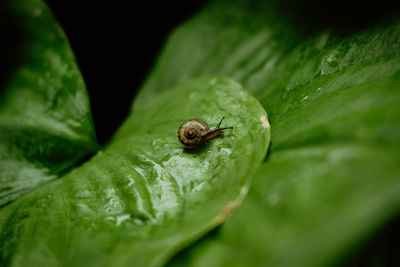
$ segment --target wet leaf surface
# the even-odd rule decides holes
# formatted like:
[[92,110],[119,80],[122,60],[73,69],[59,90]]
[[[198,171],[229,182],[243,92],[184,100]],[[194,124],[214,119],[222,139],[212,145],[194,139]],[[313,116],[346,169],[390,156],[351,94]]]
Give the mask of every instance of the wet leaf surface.
[[[333,265],[399,211],[400,198],[399,167],[400,160],[399,81],[400,26],[397,16],[376,25],[369,24],[347,31],[330,23],[332,28],[313,30],[288,18],[276,2],[231,1],[216,0],[191,20],[176,29],[169,39],[157,64],[136,99],[130,116],[107,147],[80,168],[20,199],[0,211],[0,247],[2,263],[14,265],[147,265],[160,266],[179,251],[225,221],[230,213],[239,208],[219,229],[182,252],[168,264],[174,266],[247,266],[262,265],[285,266],[310,266]],[[179,125],[187,119],[198,118],[214,127],[223,116],[227,117],[222,126],[235,126],[222,137],[212,140],[194,152],[184,151],[176,136]],[[253,94],[262,106],[237,83],[229,79],[216,76],[187,81],[205,75],[223,75],[235,79]],[[263,107],[268,113],[272,129],[272,145],[268,158],[264,157],[269,141],[269,124]],[[243,205],[238,208],[248,189],[254,172],[255,178]],[[12,108],[21,106],[5,98]]]
[[[171,36],[161,57],[138,99],[150,98],[161,90],[159,83],[174,84],[189,78],[211,73],[228,75],[243,83],[260,101],[268,112],[272,129],[272,144],[270,155],[259,170],[243,206],[214,234],[179,255],[170,265],[199,266],[252,266],[256,265],[293,266],[316,266],[332,264],[346,255],[350,249],[361,242],[398,211],[400,202],[399,139],[400,130],[399,87],[400,25],[395,18],[369,28],[352,32],[343,32],[335,28],[315,32],[309,31],[278,15],[280,9],[274,4],[237,1],[228,7],[225,1],[215,1],[196,17],[176,30]],[[189,58],[190,51],[198,51]]]
[[[135,109],[108,147],[82,166],[59,180],[41,188],[1,210],[0,214],[2,259],[16,266],[65,264],[70,265],[100,265],[125,266],[133,263],[137,266],[158,266],[166,261],[173,253],[223,222],[230,213],[239,206],[246,194],[252,177],[265,156],[269,141],[269,127],[263,107],[237,83],[221,76],[197,79],[167,91]],[[197,150],[186,152],[177,137],[177,130],[182,122],[190,118],[197,118],[209,123],[214,128],[222,116],[226,118],[222,125],[233,126],[233,130],[226,130],[223,136],[210,141]]]
[[0,35],[4,37],[0,45],[0,55],[2,59],[0,65],[0,202],[0,207],[18,198],[35,188],[55,179],[87,154],[96,151],[97,146],[87,93],[73,54],[64,34],[54,19],[49,10],[41,1],[20,0],[16,1],[2,1],[0,5]]

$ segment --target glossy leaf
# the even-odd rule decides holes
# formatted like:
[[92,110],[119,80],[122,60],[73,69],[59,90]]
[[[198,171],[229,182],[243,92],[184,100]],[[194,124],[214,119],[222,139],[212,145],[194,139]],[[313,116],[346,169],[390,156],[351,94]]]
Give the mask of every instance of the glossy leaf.
[[41,1],[13,0],[0,2],[0,34],[3,38],[0,45],[1,64],[0,85],[1,90],[0,111],[0,207],[16,199],[35,188],[56,178],[60,173],[64,172],[85,155],[96,150],[97,148],[88,98],[84,83],[67,40],[48,9]]
[[[269,141],[269,125],[263,107],[237,83],[229,79],[220,77],[197,79],[169,90],[134,109],[133,113],[127,120],[109,146],[81,167],[76,169],[61,179],[39,189],[0,210],[0,249],[2,261],[14,266],[42,266],[53,265],[86,266],[90,265],[101,266],[159,266],[181,248],[223,222],[230,213],[239,205],[246,194],[252,177],[265,156]],[[197,150],[186,152],[177,137],[177,130],[182,122],[191,118],[202,119],[214,128],[222,116],[226,116],[222,126],[233,126],[234,130],[226,130],[224,136],[212,140]]]
[[[275,152],[257,173],[248,196],[242,205],[221,228],[216,234],[205,239],[189,249],[174,261],[170,262],[169,266],[256,266],[260,265],[287,266],[320,266],[333,265],[341,256],[346,255],[353,250],[352,246],[364,240],[374,229],[395,214],[398,209],[400,184],[398,180],[398,163],[400,159],[397,147],[374,145],[331,144],[325,145],[299,147]],[[385,176],[381,173],[385,170]]]
[[400,142],[399,74],[400,70],[400,24],[396,18],[360,31],[341,32],[339,28],[316,32],[301,28],[278,14],[282,11],[272,3],[259,3],[239,0],[230,5],[225,1],[215,1],[196,17],[176,30],[172,35],[158,63],[139,96],[138,101],[149,98],[163,90],[162,84],[175,84],[189,78],[210,73],[224,74],[233,77],[245,85],[260,101],[268,112],[272,128],[272,145],[270,156],[259,171],[244,205],[221,227],[220,231],[191,248],[169,264],[189,266],[252,266],[256,265],[291,266],[316,266],[334,263],[396,213],[400,205]]

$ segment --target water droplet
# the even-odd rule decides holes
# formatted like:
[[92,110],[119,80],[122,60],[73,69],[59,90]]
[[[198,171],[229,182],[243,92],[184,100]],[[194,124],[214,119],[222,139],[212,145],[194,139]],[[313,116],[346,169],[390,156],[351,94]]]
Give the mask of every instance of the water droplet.
[[75,194],[75,198],[85,198],[90,197],[91,194],[90,191],[86,190],[82,190]]
[[110,216],[109,216],[104,219],[107,221],[113,221],[111,222],[115,221],[115,218],[114,218]]
[[309,98],[308,94],[307,96],[305,96],[302,100],[303,103],[307,101]]
[[241,105],[239,104],[234,105],[230,106],[233,108],[231,109],[240,109],[241,107]]
[[136,218],[132,221],[135,223],[140,225],[144,225],[144,223],[141,219],[137,218]]
[[116,223],[118,227],[119,225],[120,227],[121,223],[123,223],[125,221],[129,220],[131,218],[130,214],[126,214],[118,216],[117,217]]
[[279,196],[275,193],[271,194],[268,198],[268,202],[272,205],[276,205],[279,201]]
[[196,99],[198,96],[199,95],[195,92],[192,92],[191,94],[190,92],[189,99],[193,100],[191,99]]
[[135,180],[133,179],[131,175],[127,175],[129,176],[127,177],[129,182],[128,185],[128,187],[130,187],[134,185],[135,184]]
[[326,58],[326,62],[327,62],[329,66],[333,67],[337,67],[339,63],[338,64],[337,56],[336,58],[335,53],[332,54],[327,56]]

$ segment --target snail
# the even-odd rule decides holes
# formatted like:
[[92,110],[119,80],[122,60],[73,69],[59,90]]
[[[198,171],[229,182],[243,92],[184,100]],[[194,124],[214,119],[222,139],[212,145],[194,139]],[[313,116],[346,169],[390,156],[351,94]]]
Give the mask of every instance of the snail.
[[223,132],[223,130],[228,129],[233,129],[233,127],[228,127],[220,128],[221,123],[224,119],[223,117],[216,127],[211,130],[206,123],[200,120],[195,119],[191,119],[184,122],[180,127],[178,131],[178,138],[180,142],[184,145],[184,149],[190,150],[198,147],[203,144],[207,141],[215,138],[220,136]]

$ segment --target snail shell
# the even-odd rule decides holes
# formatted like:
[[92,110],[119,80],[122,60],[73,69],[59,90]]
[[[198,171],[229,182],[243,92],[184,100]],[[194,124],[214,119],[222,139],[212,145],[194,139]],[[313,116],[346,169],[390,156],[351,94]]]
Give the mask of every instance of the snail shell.
[[211,130],[206,123],[200,120],[194,119],[188,120],[183,123],[180,127],[178,131],[178,138],[183,145],[185,149],[192,149],[196,148],[205,142],[209,140],[217,137],[221,135],[223,130],[228,129],[234,129],[231,127],[219,128],[224,118],[222,118],[217,127]]
[[200,120],[195,119],[191,119],[184,122],[180,127],[178,131],[178,138],[183,145],[184,145],[186,149],[190,149],[195,148],[200,145],[203,141],[203,139],[207,134],[210,130],[207,124]]

